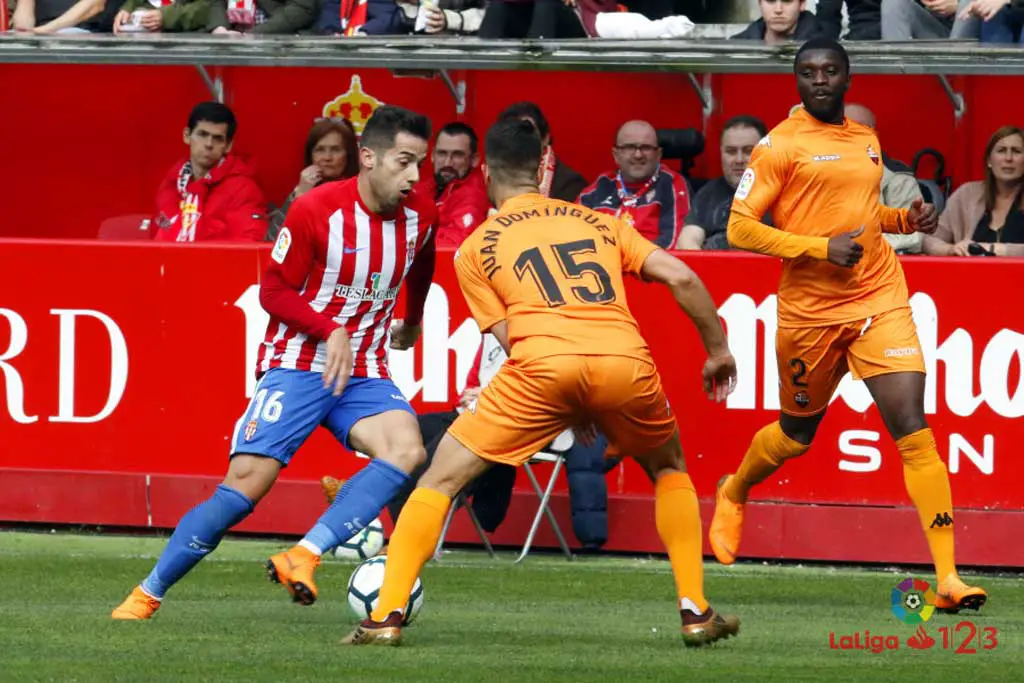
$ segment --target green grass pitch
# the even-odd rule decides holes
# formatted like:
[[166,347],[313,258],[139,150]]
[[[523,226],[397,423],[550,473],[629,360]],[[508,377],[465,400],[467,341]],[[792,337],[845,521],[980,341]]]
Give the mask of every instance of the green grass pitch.
[[[658,558],[580,558],[570,563],[560,556],[535,554],[516,567],[508,551],[495,560],[473,551],[452,551],[424,570],[425,606],[399,648],[341,647],[337,641],[356,623],[345,601],[345,588],[354,564],[326,560],[319,573],[320,601],[310,608],[290,604],[282,587],[267,583],[262,561],[289,543],[231,538],[170,593],[153,621],[113,622],[108,613],[149,570],[164,544],[164,538],[0,532],[0,681],[495,681],[685,681],[695,683],[714,681],[924,681],[928,683],[1021,680],[1024,662],[1024,577],[966,574],[990,592],[990,602],[978,616],[935,615],[923,626],[938,642],[929,650],[911,650],[903,644],[915,629],[898,621],[889,610],[890,591],[906,575],[932,580],[924,571],[741,564],[730,568],[706,563],[707,595],[720,610],[737,613],[743,620],[740,637],[698,651],[682,647],[668,562]],[[947,627],[958,645],[969,629],[954,630],[964,619],[998,630],[995,648],[964,655],[942,647],[940,627]],[[898,651],[831,650],[830,637],[866,632],[899,637]]]

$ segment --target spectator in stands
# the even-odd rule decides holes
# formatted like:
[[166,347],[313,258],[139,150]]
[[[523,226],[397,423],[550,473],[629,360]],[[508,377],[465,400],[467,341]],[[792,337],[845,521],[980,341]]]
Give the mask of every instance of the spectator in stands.
[[[881,31],[882,39],[888,41],[905,41],[915,39],[941,39],[950,38],[958,40],[978,38],[980,28],[978,22],[962,11],[970,4],[970,0],[881,0]],[[963,18],[958,18],[958,13],[964,14]]]
[[116,4],[104,0],[18,0],[11,18],[11,27],[16,32],[40,35],[101,32],[108,32],[112,29],[113,18],[116,13]]
[[211,23],[210,0],[177,0],[165,3],[160,0],[126,0],[113,20],[113,34],[143,32],[204,32],[211,31],[217,27]]
[[[880,204],[894,208],[909,208],[915,199],[924,199],[920,187],[915,177],[910,172],[894,170],[892,162],[883,155],[882,176],[880,191]],[[921,253],[924,234],[916,232],[908,235],[885,233],[884,237],[897,252],[901,254]],[[861,104],[851,103],[845,106],[845,116],[853,121],[873,129],[877,126],[873,112]]]
[[474,130],[463,122],[451,122],[442,127],[436,137],[432,154],[433,174],[422,181],[423,191],[436,199],[439,215],[439,224],[436,240],[438,246],[458,247],[467,236],[486,219],[491,206],[482,172],[479,167],[478,138]]
[[1017,43],[1024,44],[1024,0],[974,0],[961,10],[961,17],[972,17],[982,22],[979,31],[980,41],[986,43],[999,43],[1008,44]]
[[879,40],[881,36],[881,0],[818,0],[815,10],[815,14],[822,27],[825,36],[838,40],[842,29],[842,8],[845,3],[849,20],[847,33],[842,37],[846,40]]
[[746,115],[739,115],[728,120],[723,129],[720,141],[722,176],[705,184],[695,196],[692,209],[683,228],[677,247],[683,249],[725,250],[729,248],[726,233],[733,198],[736,188],[748,165],[754,148],[767,134],[766,126],[759,118]]
[[318,0],[210,0],[209,25],[213,27],[212,32],[216,34],[292,34],[312,26],[317,16]]
[[731,39],[738,39],[763,41],[769,45],[781,44],[790,41],[804,41],[822,34],[824,29],[814,14],[805,10],[805,0],[759,0],[758,4],[763,17],[753,22],[743,31],[732,36]]
[[617,132],[612,153],[617,168],[600,176],[595,182],[582,191],[578,201],[589,208],[623,219],[634,226],[643,236],[664,248],[674,248],[690,208],[689,189],[684,177],[661,164],[662,152],[655,127],[645,121],[630,121],[623,124]]
[[190,242],[199,241],[258,241],[263,239],[267,229],[264,196],[255,180],[253,167],[242,158],[230,153],[237,126],[234,113],[220,102],[203,102],[191,111],[183,137],[189,148],[189,157],[174,165],[157,191],[157,214],[152,222],[155,240]]
[[[409,33],[412,28],[412,22],[403,9],[395,0],[323,0],[315,25],[317,33],[351,37],[374,35],[392,35]],[[411,16],[415,17],[415,10]]]
[[541,193],[549,197],[574,202],[588,183],[581,175],[564,164],[562,160],[556,157],[553,147],[553,139],[549,124],[538,105],[531,102],[520,102],[510,106],[499,115],[499,119],[518,118],[530,121],[536,127],[541,138],[544,150],[539,171],[539,184]]
[[560,0],[491,0],[487,3],[484,16],[479,31],[479,37],[496,39],[509,38],[551,39],[560,38],[582,38],[586,36],[580,17],[573,9],[576,3]]
[[304,160],[304,169],[300,172],[298,183],[285,200],[282,206],[271,214],[266,241],[274,241],[291,205],[295,199],[323,183],[352,177],[358,173],[358,154],[356,134],[350,122],[342,117],[317,120],[309,131],[305,145]]
[[965,183],[950,196],[945,209],[940,216],[938,228],[934,235],[924,237],[924,252],[933,255],[962,256],[976,255],[991,256],[1024,256],[1024,130],[1016,126],[1003,126],[992,135],[985,149],[985,180]]
[[445,33],[463,35],[472,35],[477,33],[480,29],[484,14],[484,0],[440,0],[440,3],[421,3],[418,11],[424,14],[424,25],[423,32],[430,34]]

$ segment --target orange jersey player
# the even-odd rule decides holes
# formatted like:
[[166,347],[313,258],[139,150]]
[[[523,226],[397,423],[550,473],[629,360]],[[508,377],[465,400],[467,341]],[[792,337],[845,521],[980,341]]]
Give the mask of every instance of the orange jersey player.
[[432,462],[402,510],[391,539],[378,608],[343,642],[359,644],[400,642],[404,608],[418,574],[435,546],[452,499],[465,485],[497,462],[520,466],[567,428],[593,424],[605,434],[615,451],[632,455],[654,482],[656,526],[667,550],[675,578],[684,644],[697,647],[739,633],[739,619],[714,611],[704,597],[700,518],[696,493],[685,468],[678,430],[649,350],[627,305],[623,280],[626,273],[668,285],[678,303],[695,323],[709,354],[702,375],[708,396],[723,401],[735,385],[735,368],[713,303],[702,283],[686,266],[621,221],[580,206],[539,195],[536,177],[542,151],[539,137],[531,123],[513,119],[497,122],[486,135],[486,172],[490,197],[501,210],[463,242],[454,260],[460,284],[480,330],[493,332],[510,356],[480,394],[475,410],[462,413],[439,444]]
[[[839,382],[848,370],[865,382],[902,457],[906,488],[918,512],[935,564],[938,585],[936,606],[941,609],[981,608],[987,598],[984,590],[967,586],[958,576],[954,559],[953,512],[948,474],[924,417],[925,366],[910,309],[907,286],[900,263],[882,232],[932,232],[937,224],[935,208],[918,200],[909,210],[880,206],[881,152],[874,131],[844,117],[844,96],[850,83],[848,54],[837,42],[817,38],[804,44],[797,53],[794,69],[802,105],[758,144],[736,191],[727,232],[730,243],[739,248],[785,259],[778,295],[777,357],[780,381],[781,418],[757,433],[738,470],[720,481],[710,536],[711,547],[722,564],[734,563],[739,547],[745,503],[752,487],[774,473],[788,459],[806,453]],[[776,228],[761,224],[760,217],[770,210]]]

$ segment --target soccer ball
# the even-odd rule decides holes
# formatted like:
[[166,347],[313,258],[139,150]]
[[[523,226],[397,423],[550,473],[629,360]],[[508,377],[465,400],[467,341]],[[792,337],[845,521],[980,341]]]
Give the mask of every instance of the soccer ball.
[[[361,563],[355,570],[350,579],[348,587],[348,603],[353,613],[361,620],[369,618],[372,611],[377,605],[380,589],[383,583],[386,557],[375,557]],[[419,578],[417,577],[404,613],[403,625],[409,625],[415,618],[423,605],[423,587]]]
[[384,546],[384,528],[378,517],[351,538],[336,547],[333,552],[335,557],[346,560],[366,560],[376,555]]

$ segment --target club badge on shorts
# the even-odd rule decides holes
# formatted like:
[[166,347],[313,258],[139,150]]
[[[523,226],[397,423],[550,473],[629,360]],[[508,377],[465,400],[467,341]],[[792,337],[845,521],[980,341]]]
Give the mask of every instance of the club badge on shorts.
[[258,423],[256,419],[251,419],[247,424],[246,428],[244,433],[245,441],[250,441],[253,437],[257,429]]

